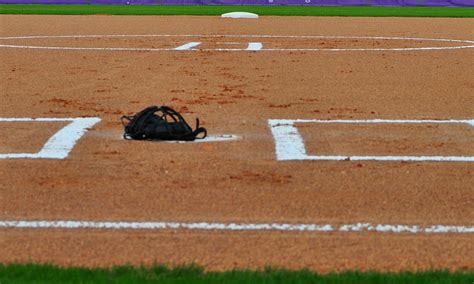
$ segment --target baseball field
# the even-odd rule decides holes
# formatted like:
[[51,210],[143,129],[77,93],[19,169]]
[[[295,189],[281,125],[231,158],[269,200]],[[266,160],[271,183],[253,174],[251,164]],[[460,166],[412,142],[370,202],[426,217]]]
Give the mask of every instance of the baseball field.
[[[310,7],[271,7],[217,7],[0,5],[0,264],[0,282],[135,282],[139,281],[304,283],[323,281],[327,283],[360,282],[473,283],[474,270],[474,8],[444,8]],[[192,126],[197,117],[208,132],[207,139],[190,142],[136,141],[123,139],[122,115],[132,115],[150,105],[168,105],[179,111]],[[259,19],[224,19],[217,15],[234,10],[258,12]]]

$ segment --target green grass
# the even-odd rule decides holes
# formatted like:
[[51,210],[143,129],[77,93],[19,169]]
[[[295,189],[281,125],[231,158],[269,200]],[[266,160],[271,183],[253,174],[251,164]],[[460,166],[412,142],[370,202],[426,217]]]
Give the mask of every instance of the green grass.
[[110,268],[63,268],[51,265],[21,264],[0,265],[0,283],[124,283],[257,283],[381,283],[474,283],[474,271],[466,272],[433,271],[419,272],[386,273],[372,272],[347,272],[326,274],[322,275],[306,270],[295,271],[268,269],[262,271],[248,270],[235,270],[224,272],[204,272],[202,268],[195,266],[178,267],[173,269],[158,265],[150,267],[143,267],[122,266]]
[[119,15],[219,15],[223,13],[234,11],[239,11],[252,12],[261,15],[296,16],[375,16],[418,17],[461,17],[474,18],[474,7],[451,8],[443,7],[378,7],[368,6],[346,7],[339,7],[293,6],[136,6],[114,5],[30,5],[8,4],[0,4],[0,14],[45,14],[78,15],[104,14]]

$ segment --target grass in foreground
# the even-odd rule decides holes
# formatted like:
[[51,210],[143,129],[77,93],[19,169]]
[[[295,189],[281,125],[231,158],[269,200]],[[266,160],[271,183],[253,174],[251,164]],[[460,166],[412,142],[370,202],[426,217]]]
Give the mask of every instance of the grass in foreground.
[[232,283],[368,283],[470,283],[474,282],[474,271],[466,272],[433,271],[419,272],[386,273],[372,272],[347,272],[326,274],[322,275],[306,270],[294,271],[271,269],[266,269],[262,271],[246,270],[235,270],[224,272],[206,272],[198,266],[189,266],[170,269],[164,266],[141,267],[121,266],[110,268],[63,268],[52,265],[20,264],[0,264],[0,283],[111,283]]
[[384,16],[407,17],[459,17],[474,18],[474,7],[382,7],[364,6],[350,7],[286,6],[214,6],[210,5],[200,6],[150,6],[102,5],[38,5],[0,4],[0,14],[38,14],[83,15],[99,14],[122,15],[219,15],[223,13],[235,11],[252,12],[261,15],[294,16]]

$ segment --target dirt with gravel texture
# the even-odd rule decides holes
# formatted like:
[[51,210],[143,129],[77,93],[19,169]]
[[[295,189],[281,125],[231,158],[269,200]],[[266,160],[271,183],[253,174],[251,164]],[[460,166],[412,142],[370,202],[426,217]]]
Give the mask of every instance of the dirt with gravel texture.
[[[65,160],[0,159],[0,220],[66,220],[255,223],[336,224],[364,222],[382,224],[474,226],[474,163],[337,161],[276,161],[274,142],[267,119],[474,119],[474,83],[472,76],[474,49],[388,50],[393,48],[448,47],[464,46],[466,42],[444,41],[332,38],[328,36],[421,38],[474,40],[474,19],[291,17],[262,17],[257,20],[225,20],[217,17],[53,16],[0,15],[0,45],[88,48],[134,48],[171,49],[190,42],[203,42],[195,51],[132,51],[116,50],[0,48],[0,117],[100,117],[102,121],[89,130]],[[102,266],[159,262],[174,264],[196,262],[212,270],[272,266],[292,268],[308,267],[321,272],[349,269],[403,270],[441,268],[456,269],[474,269],[474,237],[472,233],[460,234],[360,233],[234,232],[179,230],[143,231],[32,229],[4,229],[0,230],[0,262],[27,261],[51,262],[63,265]],[[468,125],[387,125],[361,126],[304,124],[299,127],[309,153],[333,155],[456,155],[473,156],[474,128]],[[171,106],[182,112],[191,124],[197,116],[211,134],[236,134],[241,140],[225,142],[176,144],[123,140],[120,115],[133,113],[152,104]],[[36,152],[63,123],[0,123],[0,152]],[[387,50],[329,51],[290,50],[282,51],[221,51],[217,49],[245,49],[249,42],[261,42],[264,48],[302,49],[321,48],[357,49],[378,48]],[[86,35],[173,35],[168,37],[6,38],[32,35],[43,36]],[[243,35],[327,36],[322,38],[241,37]]]

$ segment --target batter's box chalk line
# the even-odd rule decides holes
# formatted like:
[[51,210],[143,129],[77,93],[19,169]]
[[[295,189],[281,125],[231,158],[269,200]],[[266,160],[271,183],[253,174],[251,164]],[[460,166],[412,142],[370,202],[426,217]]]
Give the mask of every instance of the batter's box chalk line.
[[457,225],[427,225],[421,226],[417,225],[397,224],[350,223],[350,224],[292,224],[284,223],[229,223],[207,222],[172,222],[150,221],[133,222],[127,221],[91,221],[69,220],[51,221],[45,220],[41,221],[35,220],[4,220],[0,222],[0,228],[9,229],[96,229],[119,230],[155,230],[176,229],[199,230],[228,231],[274,231],[297,232],[311,232],[315,233],[338,232],[344,233],[353,232],[359,233],[366,232],[383,233],[440,234],[444,233],[459,234],[470,234],[474,233],[474,226],[470,225],[465,226]]
[[[328,51],[332,52],[345,51],[417,51],[440,50],[450,50],[474,48],[474,41],[470,40],[403,37],[375,36],[332,36],[306,35],[203,35],[183,34],[179,35],[163,34],[151,34],[149,35],[52,35],[22,36],[6,36],[0,37],[0,48],[28,49],[51,50],[92,51],[180,51],[256,51],[260,52],[264,51],[268,52],[273,51],[300,51],[304,52],[308,51]],[[23,45],[13,44],[7,44],[12,40],[57,39],[80,39],[82,38],[183,38],[182,43],[175,47],[157,48],[125,47],[89,47],[53,46],[35,45],[27,44]],[[270,44],[269,40],[274,39],[285,39],[292,40],[297,39],[312,40],[320,40],[325,39],[332,40],[336,39],[341,40],[363,40],[429,42],[448,43],[457,45],[439,46],[411,47],[375,48],[320,48],[316,47],[304,48],[289,47],[281,48],[268,48],[261,42],[255,39],[265,40]],[[211,38],[229,39],[240,39],[246,40],[247,48],[201,48],[202,41],[186,41],[191,38],[199,38],[203,40]]]
[[268,125],[271,130],[275,143],[276,159],[279,161],[315,160],[320,161],[398,161],[421,162],[474,162],[474,156],[441,156],[437,155],[433,156],[388,156],[384,155],[376,156],[369,156],[325,155],[309,155],[307,154],[303,138],[295,124],[300,123],[329,124],[466,124],[474,128],[474,119],[460,120],[406,120],[392,119],[346,120],[291,119],[268,119]]
[[69,124],[62,128],[51,137],[47,141],[39,152],[35,153],[0,153],[0,159],[23,159],[27,158],[32,159],[65,159],[73,148],[78,140],[87,132],[88,128],[92,127],[102,119],[95,117],[80,117],[78,118],[0,118],[0,123],[3,122],[70,122]]

